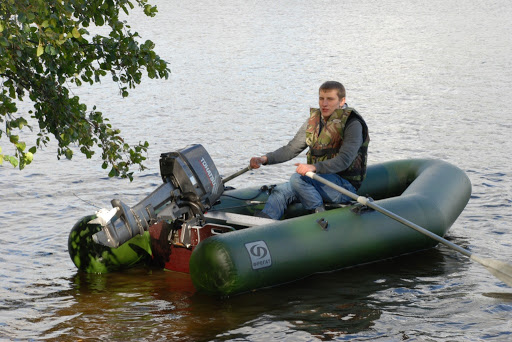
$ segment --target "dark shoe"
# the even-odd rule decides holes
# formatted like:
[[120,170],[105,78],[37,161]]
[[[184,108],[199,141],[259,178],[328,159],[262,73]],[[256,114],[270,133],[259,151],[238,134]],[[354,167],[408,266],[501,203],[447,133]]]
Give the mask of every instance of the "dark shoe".
[[265,213],[261,211],[257,212],[256,212],[254,216],[256,217],[265,218],[271,219],[271,217]]

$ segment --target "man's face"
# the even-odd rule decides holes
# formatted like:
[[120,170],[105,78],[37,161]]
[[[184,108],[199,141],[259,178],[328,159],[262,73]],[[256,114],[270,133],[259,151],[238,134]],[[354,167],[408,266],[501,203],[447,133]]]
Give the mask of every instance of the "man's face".
[[320,90],[319,95],[319,105],[323,118],[327,118],[337,109],[343,106],[345,102],[345,98],[339,99],[337,94],[337,90],[332,89],[330,90]]

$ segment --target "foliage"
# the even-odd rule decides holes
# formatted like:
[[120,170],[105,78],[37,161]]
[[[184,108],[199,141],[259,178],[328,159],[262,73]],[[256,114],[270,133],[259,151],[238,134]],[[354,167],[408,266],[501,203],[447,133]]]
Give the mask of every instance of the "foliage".
[[[133,177],[129,167],[137,165],[140,170],[146,169],[143,164],[148,146],[147,141],[132,147],[125,143],[118,129],[113,128],[108,119],[95,107],[91,110],[69,91],[70,86],[79,86],[84,83],[95,84],[108,75],[118,84],[121,96],[128,96],[128,91],[141,82],[144,70],[150,78],[167,78],[170,72],[165,61],[154,52],[154,44],[148,40],[142,43],[138,32],[130,32],[130,26],[120,18],[120,9],[127,15],[137,5],[141,7],[146,15],[153,17],[157,11],[156,7],[147,4],[147,0],[0,0],[0,141],[10,143],[14,148],[12,155],[4,154],[0,145],[0,165],[4,161],[22,169],[32,161],[34,152],[48,144],[52,135],[58,143],[57,156],[72,159],[73,151],[70,146],[76,145],[87,158],[92,158],[95,146],[101,149],[104,170],[110,167],[109,176]],[[40,127],[34,147],[28,148],[20,136],[24,129],[34,129],[28,124],[27,115],[35,119]],[[33,102],[33,109],[26,113],[18,113],[16,102],[28,98]],[[92,34],[87,30],[95,26],[108,28],[108,35]]]

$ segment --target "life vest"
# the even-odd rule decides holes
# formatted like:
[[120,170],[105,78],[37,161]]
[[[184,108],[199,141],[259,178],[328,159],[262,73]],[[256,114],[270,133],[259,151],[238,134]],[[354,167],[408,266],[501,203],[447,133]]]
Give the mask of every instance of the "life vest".
[[344,131],[349,121],[354,120],[359,120],[363,128],[363,143],[359,148],[357,156],[348,168],[337,173],[339,175],[350,182],[357,190],[366,176],[367,160],[367,152],[370,139],[367,125],[361,115],[354,109],[349,107],[345,107],[334,111],[328,119],[321,129],[321,110],[312,108],[310,110],[310,117],[306,131],[306,142],[309,147],[307,154],[307,160],[308,164],[312,164],[333,158],[339,153],[339,150],[343,143]]

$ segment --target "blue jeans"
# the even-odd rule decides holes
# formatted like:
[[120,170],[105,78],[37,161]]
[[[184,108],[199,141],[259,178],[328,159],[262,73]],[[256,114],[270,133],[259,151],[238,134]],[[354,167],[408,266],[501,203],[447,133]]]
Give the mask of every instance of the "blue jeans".
[[[307,176],[302,176],[296,173],[291,176],[290,181],[291,187],[294,193],[303,205],[305,209],[311,210],[322,206],[324,202],[329,203],[347,203],[351,201],[351,198],[334,189]],[[351,192],[356,193],[355,187],[348,181],[336,174],[320,174],[321,177],[337,185],[346,189]]]
[[299,201],[292,189],[289,182],[281,184],[277,185],[272,191],[268,199],[262,212],[268,215],[271,219],[279,220],[282,216],[287,208],[288,205]]
[[[319,207],[323,205],[324,201],[328,203],[347,203],[351,201],[351,198],[325,185],[306,176],[302,176],[295,172],[291,177],[289,182],[276,186],[269,197],[265,206],[262,212],[266,214],[270,217],[277,220],[281,218],[289,204],[300,201],[305,209],[311,210]],[[320,176],[354,193],[357,191],[352,184],[337,174],[323,174]]]

